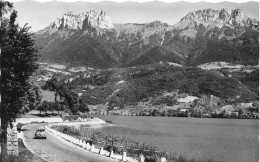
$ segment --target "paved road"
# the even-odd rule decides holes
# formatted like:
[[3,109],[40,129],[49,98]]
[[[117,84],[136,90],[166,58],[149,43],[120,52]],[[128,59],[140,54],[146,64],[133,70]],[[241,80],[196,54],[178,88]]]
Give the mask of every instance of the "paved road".
[[47,161],[56,162],[115,162],[119,160],[117,160],[102,156],[86,151],[64,140],[59,137],[57,137],[47,131],[46,130],[47,139],[34,139],[34,135],[36,128],[40,126],[39,124],[34,124],[32,125],[27,125],[23,127],[24,131],[23,132],[23,137],[25,145],[34,153],[40,157]]

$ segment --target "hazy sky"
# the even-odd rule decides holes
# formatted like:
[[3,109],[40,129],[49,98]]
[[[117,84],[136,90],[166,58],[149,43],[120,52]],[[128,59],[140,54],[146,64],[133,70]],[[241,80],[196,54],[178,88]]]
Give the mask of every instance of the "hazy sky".
[[15,9],[18,11],[18,21],[21,26],[27,23],[31,26],[33,31],[37,31],[46,27],[56,18],[61,18],[64,13],[70,11],[74,11],[75,13],[79,13],[88,11],[92,9],[98,12],[105,10],[111,18],[113,23],[145,23],[154,21],[158,20],[173,25],[177,23],[183,17],[189,12],[195,10],[208,8],[219,9],[223,8],[230,9],[241,9],[247,16],[251,18],[255,18],[259,20],[259,3],[254,1],[243,3],[223,2],[219,3],[199,2],[195,3],[185,2],[177,2],[167,3],[159,1],[147,2],[142,3],[130,2],[120,2],[122,3],[107,1],[95,2],[76,1],[78,2],[62,2],[58,1],[42,2],[38,2],[29,0],[25,1],[17,1],[13,0]]

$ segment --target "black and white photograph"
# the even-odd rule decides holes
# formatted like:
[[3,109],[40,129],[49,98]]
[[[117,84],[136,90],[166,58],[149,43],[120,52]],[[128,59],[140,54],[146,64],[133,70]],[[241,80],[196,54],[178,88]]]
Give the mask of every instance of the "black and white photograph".
[[259,9],[259,1],[233,0],[224,1],[218,0],[199,1],[185,0],[62,0],[0,0],[0,126],[0,162],[259,162]]

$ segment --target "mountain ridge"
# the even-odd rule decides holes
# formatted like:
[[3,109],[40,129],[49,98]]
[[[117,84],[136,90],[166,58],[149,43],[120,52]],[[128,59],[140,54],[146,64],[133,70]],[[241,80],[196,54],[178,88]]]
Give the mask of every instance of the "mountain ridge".
[[[239,8],[249,17],[259,20],[259,3],[257,2],[233,3],[235,2],[221,2],[217,3],[201,2],[196,3],[186,2],[178,2],[166,3],[162,2],[140,3],[133,2],[131,3],[121,2],[123,3],[110,2],[106,3],[98,2],[95,3],[79,2],[68,3],[64,2],[55,2],[57,3],[48,2],[42,3],[34,1],[35,2],[20,1],[22,2],[13,3],[19,14],[18,20],[19,24],[23,24],[27,23],[32,26],[31,31],[37,31],[49,25],[50,21],[62,15],[66,12],[71,10],[76,11],[80,13],[94,9],[97,11],[106,10],[112,18],[114,23],[144,23],[151,22],[157,20],[167,23],[171,25],[175,24],[185,15],[189,12],[195,10],[206,8],[210,8],[214,7],[216,9],[226,8],[233,9]],[[161,10],[159,12],[155,12],[158,8]]]
[[77,15],[72,11],[66,13],[61,17],[63,18],[58,18],[51,23],[49,27],[49,28],[54,29],[52,28],[63,29],[65,28],[70,29],[80,29],[84,30],[94,28],[108,29],[112,29],[114,28],[110,18],[106,12],[102,10],[99,15],[96,11],[93,10],[88,11],[90,12],[81,13]]
[[[57,61],[66,62],[70,64],[85,65],[102,68],[129,66],[134,66],[144,64],[157,63],[161,61],[166,62],[173,62],[188,65],[196,65],[208,62],[217,61],[221,61],[236,62],[246,64],[259,64],[256,61],[259,56],[257,35],[259,35],[259,22],[249,18],[240,10],[229,10],[223,9],[219,10],[211,9],[204,9],[190,12],[185,16],[176,24],[172,26],[158,21],[140,24],[136,23],[120,24],[112,24],[111,19],[105,11],[101,11],[99,15],[95,11],[85,14],[80,14],[76,17],[74,13],[69,12],[61,19],[56,24],[56,21],[43,30],[37,32],[35,37],[41,48],[39,53],[42,57]],[[106,67],[98,63],[100,61],[106,63]],[[244,58],[248,53],[252,53],[245,60]],[[62,56],[63,55],[70,59],[65,60]],[[74,42],[75,47],[68,44]]]

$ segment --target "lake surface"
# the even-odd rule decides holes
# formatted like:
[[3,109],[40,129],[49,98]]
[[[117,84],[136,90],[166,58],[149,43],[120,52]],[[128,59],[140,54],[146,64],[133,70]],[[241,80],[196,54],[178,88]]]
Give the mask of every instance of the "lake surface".
[[149,143],[159,147],[161,151],[166,151],[179,153],[188,157],[193,158],[193,157],[205,160],[209,159],[218,161],[245,162],[243,161],[254,162],[259,161],[259,120],[233,119],[223,119],[201,118],[172,118],[164,117],[120,116],[107,116],[97,115],[96,117],[106,120],[112,121],[113,126],[107,126],[100,128],[105,132],[112,135],[127,137],[136,141]]

